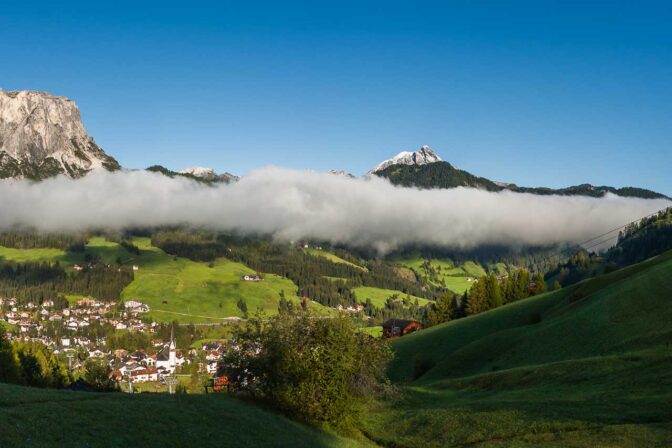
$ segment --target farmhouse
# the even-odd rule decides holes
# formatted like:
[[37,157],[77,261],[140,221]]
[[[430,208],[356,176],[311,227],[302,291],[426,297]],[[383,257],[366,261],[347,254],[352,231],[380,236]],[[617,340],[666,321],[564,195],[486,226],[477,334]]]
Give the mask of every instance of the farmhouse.
[[405,335],[412,332],[422,329],[422,326],[419,322],[411,320],[394,319],[390,319],[382,324],[383,330],[383,337],[388,338],[396,337]]
[[243,278],[243,280],[248,281],[253,281],[257,282],[262,280],[262,278],[258,275],[245,275]]
[[527,288],[528,292],[531,294],[533,294],[537,292],[537,288],[538,288],[537,282],[533,281],[532,281],[528,283]]
[[145,369],[135,370],[130,372],[130,376],[131,382],[135,383],[146,382],[156,382],[159,378],[159,374],[157,369],[153,367],[149,367]]

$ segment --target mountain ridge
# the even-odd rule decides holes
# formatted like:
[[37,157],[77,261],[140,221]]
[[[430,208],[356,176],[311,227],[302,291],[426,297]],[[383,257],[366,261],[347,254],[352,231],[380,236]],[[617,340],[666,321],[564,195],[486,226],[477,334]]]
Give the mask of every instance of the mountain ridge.
[[[545,187],[521,187],[515,184],[495,181],[475,175],[467,171],[456,168],[450,163],[440,159],[436,161],[427,163],[414,163],[404,160],[399,163],[390,164],[379,170],[374,169],[369,172],[379,177],[388,179],[392,184],[407,187],[416,187],[424,189],[446,189],[460,187],[466,187],[477,188],[495,192],[504,191],[510,191],[518,193],[529,193],[539,195],[553,195],[603,197],[609,193],[624,197],[634,197],[646,199],[672,199],[668,196],[651,190],[632,186],[618,188],[609,186],[596,186],[586,183],[557,189]],[[389,159],[379,165],[393,159]]]

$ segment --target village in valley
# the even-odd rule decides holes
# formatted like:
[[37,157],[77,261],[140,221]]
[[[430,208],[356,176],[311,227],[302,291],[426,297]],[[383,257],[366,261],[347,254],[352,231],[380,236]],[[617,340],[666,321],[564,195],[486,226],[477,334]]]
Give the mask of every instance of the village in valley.
[[43,344],[56,356],[67,359],[68,369],[74,374],[84,369],[86,359],[94,359],[109,364],[112,378],[120,384],[129,383],[163,382],[177,374],[186,366],[194,364],[196,373],[215,374],[218,364],[226,349],[231,346],[232,341],[225,340],[205,342],[199,350],[193,347],[178,347],[171,327],[171,336],[166,339],[152,337],[151,342],[152,349],[130,351],[123,348],[110,349],[104,329],[137,333],[155,336],[161,324],[142,317],[151,309],[145,304],[135,300],[123,302],[106,302],[90,298],[83,298],[66,307],[60,306],[53,300],[46,300],[39,304],[31,302],[21,303],[15,298],[0,298],[0,320],[14,330],[7,334],[9,340]]
[[[231,339],[206,341],[199,347],[178,347],[174,332],[174,324],[170,324],[170,337],[165,339],[155,337],[161,325],[143,316],[151,310],[149,306],[137,300],[121,301],[103,301],[90,298],[82,298],[69,305],[59,304],[52,300],[45,300],[40,304],[32,302],[22,303],[15,298],[0,298],[0,323],[4,321],[13,331],[7,333],[8,340],[42,344],[56,356],[67,361],[68,369],[75,377],[85,369],[85,363],[89,358],[110,366],[110,378],[116,381],[122,391],[132,392],[142,383],[155,383],[157,391],[164,384],[171,393],[176,382],[176,376],[204,375],[212,379],[203,386],[207,389],[208,384],[219,390],[226,381],[222,366],[222,359],[228,349],[239,350],[239,343]],[[150,350],[130,350],[126,348],[110,348],[104,328],[117,332],[124,331],[152,336]],[[415,320],[390,319],[382,325],[382,336],[386,338],[398,337],[421,329],[422,325]],[[350,313],[362,310],[360,306],[348,308],[339,307],[341,312]],[[261,281],[261,276],[246,276],[245,281]],[[183,373],[186,367],[191,367],[188,373]]]

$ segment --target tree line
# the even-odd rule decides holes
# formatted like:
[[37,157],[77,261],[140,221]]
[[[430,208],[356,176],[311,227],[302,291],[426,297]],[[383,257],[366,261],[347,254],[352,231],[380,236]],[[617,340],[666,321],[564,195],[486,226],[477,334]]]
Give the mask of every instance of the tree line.
[[88,295],[105,300],[115,300],[119,298],[122,290],[133,281],[133,270],[127,267],[111,267],[99,266],[72,273],[68,273],[59,263],[36,262],[28,263],[0,263],[0,296],[17,298],[20,303],[34,302],[41,303],[45,300],[60,297],[64,294]]
[[82,252],[87,240],[85,235],[71,234],[42,233],[35,231],[21,230],[23,231],[4,232],[0,233],[0,246],[20,249],[47,248],[61,249],[73,252]]

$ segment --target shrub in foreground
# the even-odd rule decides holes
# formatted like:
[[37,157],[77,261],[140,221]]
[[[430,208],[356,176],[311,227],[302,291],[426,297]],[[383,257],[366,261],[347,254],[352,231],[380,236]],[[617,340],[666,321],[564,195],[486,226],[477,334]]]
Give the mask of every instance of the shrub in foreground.
[[237,335],[239,341],[244,341],[238,349],[229,351],[225,358],[225,365],[233,391],[266,401],[286,413],[308,421],[339,424],[355,418],[365,403],[374,398],[382,391],[386,367],[392,356],[391,351],[385,343],[362,333],[349,317],[319,318],[300,311],[279,315],[266,320],[256,317]]

